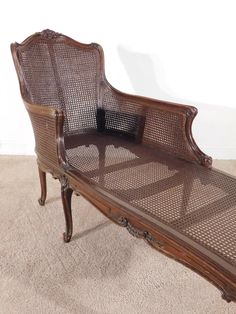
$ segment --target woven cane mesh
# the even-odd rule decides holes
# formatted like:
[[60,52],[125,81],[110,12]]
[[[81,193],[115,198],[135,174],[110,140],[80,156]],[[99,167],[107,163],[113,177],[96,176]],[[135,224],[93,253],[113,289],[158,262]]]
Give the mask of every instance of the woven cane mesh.
[[[77,133],[85,133],[100,128],[106,133],[110,133],[118,135],[126,135],[133,138],[137,142],[143,142],[161,149],[182,158],[190,160],[195,160],[191,153],[185,134],[185,117],[183,114],[166,111],[158,109],[148,109],[140,104],[131,101],[127,98],[116,92],[107,85],[103,86],[102,99],[98,99],[100,87],[100,55],[97,49],[92,46],[80,46],[69,44],[62,39],[46,38],[43,36],[39,36],[29,44],[18,49],[18,55],[23,77],[25,87],[28,94],[27,96],[32,103],[47,105],[62,109],[65,115],[64,128],[65,135]],[[97,113],[98,103],[104,111],[104,126],[98,126]]]
[[55,119],[48,117],[40,115],[35,114],[31,112],[30,117],[33,127],[35,137],[36,151],[38,153],[44,158],[50,162],[55,165],[58,165],[57,151],[55,143],[56,141],[56,128]]
[[96,128],[96,121],[95,117],[97,104],[97,80],[98,52],[92,48],[81,48],[70,46],[64,43],[42,38],[36,42],[19,51],[19,58],[29,99],[34,103],[39,104],[53,106],[53,107],[63,109],[65,114],[65,134],[84,132],[85,129]]
[[[138,103],[138,98],[129,97],[117,92],[105,84],[101,84],[101,58],[96,46],[77,45],[50,31],[46,31],[36,36],[30,43],[18,47],[17,52],[21,69],[20,77],[23,81],[25,95],[32,103],[51,106],[63,110],[65,115],[64,127],[66,152],[69,163],[85,175],[92,182],[99,185],[105,190],[142,211],[151,217],[170,226],[221,257],[231,264],[236,266],[236,231],[234,227],[236,220],[236,180],[216,171],[201,167],[170,156],[172,155],[196,162],[189,146],[185,133],[186,115],[179,111],[149,107]],[[55,119],[30,112],[36,143],[36,151],[51,164],[58,165],[56,146],[56,130]],[[127,139],[122,135],[129,135]],[[130,137],[136,141],[130,141]]]
[[164,149],[169,152],[184,158],[189,155],[189,151],[185,134],[185,127],[184,127],[186,119],[184,115],[177,113],[165,111],[157,109],[149,109],[146,115],[145,127],[143,137],[143,141],[146,141],[147,143],[154,144],[162,149]]
[[140,134],[142,141],[149,145],[154,146],[175,155],[176,156],[184,159],[195,160],[188,145],[185,133],[185,128],[186,118],[184,114],[165,110],[146,108],[138,103],[133,103],[124,97],[120,96],[107,87],[103,101],[103,105],[107,114],[106,116],[107,128],[114,129],[118,129],[133,135],[137,138]]
[[108,87],[106,87],[103,99],[103,107],[105,110],[106,129],[111,130],[123,131],[125,133],[133,135],[135,138],[139,135],[140,127],[142,127],[143,111],[143,106],[137,104],[133,104],[128,101],[123,97],[120,97]]
[[29,100],[36,104],[48,105],[57,108],[61,108],[61,103],[56,82],[54,78],[54,70],[52,64],[49,50],[47,41],[42,40],[29,46],[25,49],[18,52],[19,59],[24,79],[24,83],[26,87],[28,94]]
[[230,263],[236,266],[236,232],[235,228],[236,214],[236,180],[219,172],[173,158],[143,145],[132,143],[120,138],[108,135],[86,135],[78,138],[78,146],[67,149],[67,155],[71,164],[90,179],[114,195],[160,221],[165,223],[217,254]]
[[95,115],[98,101],[97,96],[97,60],[98,56],[95,49],[80,49],[60,43],[53,46],[55,56],[56,66],[62,92],[66,115],[66,127],[69,132],[75,132],[92,128],[96,129],[96,120]]

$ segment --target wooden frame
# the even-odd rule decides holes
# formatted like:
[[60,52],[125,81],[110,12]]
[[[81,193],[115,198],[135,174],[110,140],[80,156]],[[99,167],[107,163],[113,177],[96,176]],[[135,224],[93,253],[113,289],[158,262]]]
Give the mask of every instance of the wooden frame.
[[[39,200],[39,205],[44,205],[47,193],[46,184],[46,172],[51,173],[53,177],[59,179],[61,183],[61,192],[66,224],[66,230],[64,234],[64,242],[70,242],[73,230],[71,208],[71,197],[73,192],[80,194],[84,197],[107,217],[120,226],[126,228],[131,235],[143,239],[152,247],[192,269],[212,283],[222,292],[222,297],[227,301],[236,301],[236,269],[214,253],[168,226],[159,221],[152,219],[129,204],[109,193],[90,181],[79,171],[69,163],[66,155],[63,130],[64,120],[64,111],[48,106],[44,106],[30,102],[28,95],[18,54],[20,51],[43,37],[49,40],[61,41],[68,45],[75,47],[96,49],[100,59],[98,81],[101,87],[99,91],[99,102],[102,102],[102,98],[105,88],[109,88],[118,98],[129,102],[135,105],[142,105],[144,109],[156,109],[179,114],[185,122],[182,127],[185,134],[186,160],[211,169],[212,159],[201,151],[196,144],[193,138],[191,129],[193,120],[197,113],[197,109],[192,106],[183,105],[122,93],[111,86],[105,77],[103,52],[101,47],[96,44],[85,45],[77,42],[66,36],[48,30],[35,34],[26,39],[22,44],[12,44],[11,49],[20,84],[21,93],[27,110],[32,119],[45,118],[56,136],[53,140],[49,141],[51,156],[43,156],[40,146],[37,142],[37,136],[35,132],[37,158],[41,188],[41,196]],[[43,136],[47,136],[46,132]]]

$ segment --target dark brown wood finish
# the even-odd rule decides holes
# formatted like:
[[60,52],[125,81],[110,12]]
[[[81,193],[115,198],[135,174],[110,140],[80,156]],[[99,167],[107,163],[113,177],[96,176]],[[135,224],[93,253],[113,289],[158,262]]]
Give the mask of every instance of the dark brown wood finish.
[[41,196],[38,200],[39,204],[42,206],[46,205],[45,204],[46,197],[47,193],[46,180],[46,172],[42,171],[39,166],[38,168],[40,181],[41,189]]
[[64,175],[60,177],[61,187],[61,194],[64,212],[66,224],[66,231],[63,235],[64,241],[66,242],[70,242],[72,236],[73,230],[72,218],[71,207],[71,200],[73,191],[69,186],[69,182],[67,176]]
[[[32,101],[24,76],[20,59],[20,54],[33,44],[43,39],[50,42],[63,43],[71,47],[77,47],[81,49],[95,49],[98,60],[97,69],[98,73],[96,77],[97,83],[98,105],[102,107],[106,100],[106,93],[111,93],[112,97],[119,103],[127,103],[140,109],[143,124],[137,133],[136,142],[157,150],[161,147],[165,151],[176,158],[184,159],[188,168],[189,161],[194,164],[204,166],[206,170],[206,177],[208,177],[212,162],[211,158],[203,153],[196,144],[193,138],[191,129],[193,120],[197,113],[197,109],[192,106],[183,105],[122,93],[111,86],[106,79],[104,69],[104,58],[102,48],[96,44],[85,45],[77,42],[66,36],[48,30],[35,34],[26,39],[22,44],[12,44],[11,49],[20,84],[21,94],[32,121],[35,136],[37,160],[39,168],[39,174],[41,186],[41,196],[39,200],[40,205],[44,205],[46,198],[46,172],[51,173],[53,177],[59,179],[61,184],[61,194],[66,224],[66,231],[64,235],[64,242],[70,242],[73,230],[71,208],[71,201],[72,193],[80,194],[88,200],[106,216],[120,226],[126,228],[131,235],[143,239],[150,245],[157,250],[189,267],[215,285],[222,293],[222,297],[227,301],[236,301],[236,268],[214,252],[161,220],[159,220],[112,193],[98,183],[95,183],[88,178],[68,160],[65,145],[65,136],[74,148],[78,146],[75,134],[65,134],[65,110],[48,105],[37,104]],[[175,120],[179,127],[183,134],[183,140],[176,137],[176,141],[182,141],[180,146],[183,152],[177,151],[169,145],[157,144],[145,136],[144,128],[149,111],[169,114],[177,118]],[[85,133],[92,133],[96,131],[86,129]],[[99,167],[105,167],[101,162]]]

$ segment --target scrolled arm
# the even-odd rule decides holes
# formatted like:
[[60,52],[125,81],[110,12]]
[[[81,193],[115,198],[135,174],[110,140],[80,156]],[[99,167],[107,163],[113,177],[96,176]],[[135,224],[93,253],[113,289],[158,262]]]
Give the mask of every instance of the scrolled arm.
[[35,139],[35,150],[38,157],[40,159],[43,161],[48,162],[56,167],[61,167],[66,168],[68,165],[65,152],[63,130],[64,116],[63,111],[49,106],[45,106],[32,104],[24,100],[25,105],[30,117],[32,123]]
[[153,99],[140,96],[126,94],[114,88],[109,83],[108,82],[104,96],[105,102],[116,103],[118,110],[132,112],[144,117],[144,122],[142,127],[141,138],[142,142],[157,149],[163,150],[175,156],[188,161],[200,164],[206,167],[211,167],[212,163],[212,158],[203,153],[199,148],[194,140],[192,133],[192,123],[197,113],[197,109],[193,106],[178,104],[166,101]]

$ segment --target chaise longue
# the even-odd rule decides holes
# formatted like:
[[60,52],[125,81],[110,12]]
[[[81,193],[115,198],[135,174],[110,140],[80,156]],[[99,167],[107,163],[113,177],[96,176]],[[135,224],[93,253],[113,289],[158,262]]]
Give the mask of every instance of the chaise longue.
[[126,94],[112,87],[105,77],[103,49],[97,44],[82,44],[68,37],[50,30],[44,30],[29,37],[20,44],[15,43],[10,46],[20,85],[21,94],[32,123],[35,138],[37,159],[41,189],[40,205],[44,205],[46,198],[46,173],[51,173],[53,177],[59,179],[61,184],[61,195],[66,225],[63,241],[70,242],[72,235],[71,197],[73,193],[82,195],[105,215],[118,225],[126,228],[131,235],[143,239],[152,247],[192,269],[220,289],[223,297],[227,302],[236,300],[236,178],[212,168],[212,159],[201,151],[194,141],[191,130],[192,122],[197,113],[196,107]]

